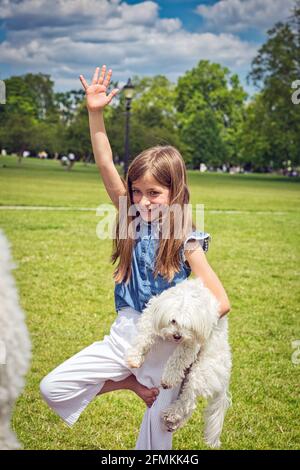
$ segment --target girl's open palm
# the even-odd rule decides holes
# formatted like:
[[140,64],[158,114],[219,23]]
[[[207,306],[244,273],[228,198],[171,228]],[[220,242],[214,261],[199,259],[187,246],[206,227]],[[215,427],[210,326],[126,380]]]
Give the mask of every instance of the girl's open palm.
[[107,96],[107,89],[109,85],[113,70],[109,69],[105,79],[106,66],[103,64],[100,77],[98,79],[99,71],[99,67],[96,68],[90,85],[89,86],[82,74],[79,76],[80,80],[86,93],[87,105],[88,109],[91,111],[101,110],[102,109],[109,104],[113,97],[118,93],[119,89],[117,88],[113,89]]

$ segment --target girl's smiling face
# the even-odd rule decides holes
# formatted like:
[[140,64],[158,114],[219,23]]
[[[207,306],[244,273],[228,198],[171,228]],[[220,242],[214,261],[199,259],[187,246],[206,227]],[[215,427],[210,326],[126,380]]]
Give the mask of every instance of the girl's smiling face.
[[162,186],[148,171],[144,176],[132,182],[132,189],[133,201],[143,220],[149,221],[153,221],[158,217],[159,213],[159,207],[169,205],[169,190],[166,186]]

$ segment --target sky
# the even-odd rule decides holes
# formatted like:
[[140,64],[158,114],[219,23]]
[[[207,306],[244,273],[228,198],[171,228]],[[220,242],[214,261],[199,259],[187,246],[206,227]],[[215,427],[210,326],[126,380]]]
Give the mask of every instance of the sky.
[[105,65],[113,70],[113,78],[121,88],[133,75],[146,76],[164,75],[175,84],[179,76],[192,69],[202,59],[218,63],[229,68],[231,72],[239,75],[242,84],[250,95],[255,91],[251,84],[247,84],[246,77],[250,70],[252,60],[267,37],[267,30],[279,21],[285,21],[290,14],[295,0],[146,0],[0,0],[0,79],[27,73],[48,73],[55,83],[55,92],[82,88],[78,76],[82,73],[89,82],[96,66]]

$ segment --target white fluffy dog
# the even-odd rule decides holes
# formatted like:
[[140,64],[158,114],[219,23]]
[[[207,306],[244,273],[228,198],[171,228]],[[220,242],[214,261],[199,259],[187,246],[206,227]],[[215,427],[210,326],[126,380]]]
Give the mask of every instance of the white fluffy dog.
[[25,324],[23,312],[19,306],[18,295],[11,270],[16,267],[11,259],[8,241],[0,229],[0,450],[18,449],[20,445],[15,435],[11,429],[10,424],[13,407],[24,386],[24,377],[28,368],[30,357],[30,342],[28,332]]
[[139,368],[145,360],[146,355],[154,344],[158,335],[164,339],[176,342],[178,346],[167,362],[161,380],[162,388],[171,388],[182,383],[179,395],[176,401],[162,413],[162,420],[164,428],[172,433],[185,423],[196,407],[198,395],[208,399],[208,403],[205,413],[205,442],[212,447],[219,447],[225,413],[231,402],[229,396],[229,386],[231,366],[231,354],[228,342],[227,321],[227,316],[220,318],[218,313],[219,303],[209,289],[205,287],[200,278],[186,280],[150,299],[137,324],[138,334],[135,345],[128,351],[126,359],[128,364],[131,368]]

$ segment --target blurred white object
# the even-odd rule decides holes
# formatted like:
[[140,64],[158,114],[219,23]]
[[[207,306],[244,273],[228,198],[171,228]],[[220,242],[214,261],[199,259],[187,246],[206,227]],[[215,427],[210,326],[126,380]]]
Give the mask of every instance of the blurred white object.
[[65,155],[64,154],[61,158],[61,165],[64,166],[69,166],[70,162],[67,156]]
[[46,159],[48,156],[47,152],[45,151],[41,151],[38,153],[38,157],[42,159]]
[[12,271],[16,267],[11,258],[9,242],[0,228],[0,450],[7,450],[16,449],[21,447],[10,425],[14,404],[24,388],[24,378],[29,366],[31,354],[31,348],[29,335],[25,322],[25,317],[19,303],[18,293]]

